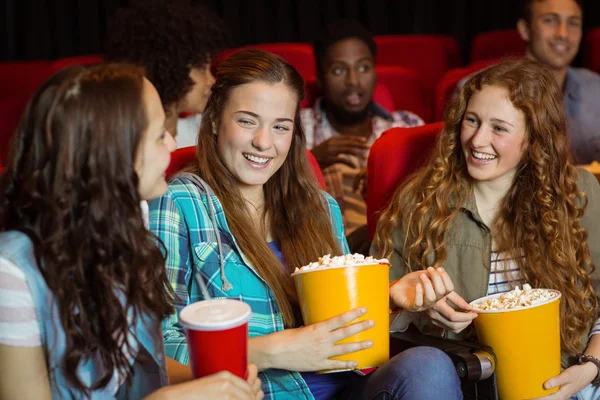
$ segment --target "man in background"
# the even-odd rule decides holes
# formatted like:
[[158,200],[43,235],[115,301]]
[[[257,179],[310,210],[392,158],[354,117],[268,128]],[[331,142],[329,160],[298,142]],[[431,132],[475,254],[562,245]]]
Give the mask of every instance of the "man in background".
[[360,23],[350,20],[340,20],[329,25],[324,35],[314,43],[318,85],[322,92],[322,97],[318,98],[313,107],[301,111],[301,118],[307,141],[307,147],[315,156],[323,172],[328,191],[338,202],[342,210],[351,251],[367,254],[369,249],[369,239],[366,227],[366,204],[364,198],[366,187],[366,162],[370,146],[384,131],[393,127],[410,127],[424,124],[420,117],[408,111],[390,111],[373,101],[373,94],[377,78],[375,68],[376,45],[371,34]]

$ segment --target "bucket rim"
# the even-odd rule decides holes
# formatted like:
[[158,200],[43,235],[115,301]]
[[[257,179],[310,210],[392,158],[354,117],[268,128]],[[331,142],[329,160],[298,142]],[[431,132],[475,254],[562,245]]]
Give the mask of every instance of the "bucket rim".
[[291,274],[291,278],[292,277],[299,275],[308,273],[325,271],[345,268],[362,267],[369,267],[383,265],[390,267],[390,262],[373,262],[375,263],[359,264],[343,265],[329,266],[321,268],[317,268],[304,270],[298,270]]
[[[553,289],[540,288],[536,288],[550,291],[558,294],[558,296],[547,300],[543,302],[538,303],[527,306],[523,306],[515,307],[510,309],[502,310],[481,310],[473,308],[472,311],[478,314],[495,314],[512,312],[532,309],[538,307],[551,303],[560,299],[562,295],[560,291]],[[508,292],[502,292],[482,297],[472,301],[469,303],[471,306],[493,298],[500,297]]]

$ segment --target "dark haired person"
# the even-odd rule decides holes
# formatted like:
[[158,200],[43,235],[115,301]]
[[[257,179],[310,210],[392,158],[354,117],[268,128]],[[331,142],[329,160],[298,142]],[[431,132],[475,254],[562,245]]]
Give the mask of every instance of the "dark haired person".
[[386,130],[393,127],[408,127],[424,124],[420,117],[410,112],[387,110],[373,101],[373,93],[377,79],[375,68],[376,45],[371,34],[358,21],[340,20],[329,25],[321,38],[314,43],[314,53],[316,61],[317,81],[324,96],[318,99],[312,108],[301,111],[302,125],[306,134],[307,148],[311,150],[323,171],[328,191],[339,203],[342,209],[346,231],[352,252],[368,253],[369,243],[366,227],[366,204],[363,197],[366,190],[364,179],[368,150],[373,142]]
[[229,398],[255,400],[263,398],[255,366],[250,366],[248,382],[224,372],[194,381],[188,368],[165,356],[160,322],[173,311],[173,295],[165,275],[164,258],[154,236],[145,227],[139,203],[164,194],[168,186],[163,177],[176,143],[164,127],[165,115],[158,94],[141,69],[127,65],[101,65],[86,69],[74,67],[61,71],[45,82],[31,99],[17,131],[11,155],[0,179],[0,400],[97,399],[202,399]]
[[[111,20],[108,28],[104,54],[105,60],[110,61],[133,63],[144,68],[147,77],[157,89],[162,101],[167,118],[166,129],[174,136],[178,147],[194,146],[196,142],[200,121],[200,114],[204,109],[214,80],[210,67],[213,56],[225,47],[226,37],[219,18],[201,5],[185,0],[151,0],[138,1],[118,10]],[[192,113],[188,117],[179,119],[180,113]]]

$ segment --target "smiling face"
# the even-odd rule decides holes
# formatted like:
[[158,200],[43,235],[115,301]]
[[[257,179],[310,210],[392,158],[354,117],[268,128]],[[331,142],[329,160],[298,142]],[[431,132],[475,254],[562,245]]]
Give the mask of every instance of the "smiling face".
[[518,29],[524,40],[528,42],[527,54],[554,70],[562,70],[567,68],[572,62],[578,52],[582,36],[582,10],[575,0],[539,0],[533,2],[531,8],[531,20],[529,24],[524,20],[519,20]]
[[483,182],[504,181],[511,181],[522,158],[526,133],[525,117],[522,112],[514,107],[510,100],[506,89],[495,86],[484,86],[480,91],[476,92],[470,97],[462,122],[460,139],[469,174],[474,180]]
[[351,38],[338,41],[329,47],[324,54],[323,63],[323,70],[321,80],[324,96],[342,121],[348,119],[352,120],[356,116],[363,115],[372,99],[376,78],[373,56],[367,44],[357,38]]
[[239,86],[232,90],[230,97],[223,111],[217,129],[217,145],[220,158],[225,166],[233,175],[239,183],[241,190],[262,188],[265,183],[274,175],[284,162],[290,149],[293,136],[294,122],[298,100],[294,94],[288,87],[281,83],[273,85],[263,82],[254,82]]
[[165,179],[165,173],[170,161],[170,153],[175,150],[176,146],[174,139],[165,128],[165,114],[158,94],[155,88],[145,77],[142,96],[144,102],[147,121],[147,128],[138,147],[135,162],[135,169],[138,176],[138,190],[142,200],[150,200],[163,194],[167,191],[167,183]]

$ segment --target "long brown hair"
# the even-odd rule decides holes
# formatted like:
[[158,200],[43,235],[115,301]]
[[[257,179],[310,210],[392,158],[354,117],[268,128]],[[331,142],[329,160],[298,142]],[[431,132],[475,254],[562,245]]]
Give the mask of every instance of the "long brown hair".
[[406,231],[404,258],[410,269],[426,268],[428,256],[435,255],[434,266],[441,266],[447,258],[445,236],[460,208],[470,195],[472,188],[460,142],[461,123],[471,95],[488,85],[505,88],[514,107],[524,114],[526,125],[526,146],[511,187],[501,202],[492,230],[497,248],[514,252],[523,251],[524,257],[515,257],[523,280],[535,286],[560,290],[563,296],[561,303],[561,337],[563,350],[572,355],[580,350],[582,334],[589,330],[597,315],[598,302],[589,276],[594,270],[587,242],[587,232],[580,223],[588,198],[577,187],[578,172],[571,160],[560,90],[552,73],[535,61],[525,59],[516,61],[506,61],[481,72],[470,79],[447,109],[444,128],[429,162],[397,190],[390,204],[380,218],[375,241],[382,256],[393,252],[391,233],[399,225]]
[[[304,95],[303,80],[295,69],[276,55],[258,50],[249,50],[235,53],[218,66],[216,82],[204,113],[198,139],[197,152],[198,165],[192,169],[210,185],[223,205],[229,226],[241,249],[271,289],[275,297],[286,327],[294,327],[298,322],[298,303],[296,291],[289,273],[295,269],[316,260],[324,254],[340,254],[339,246],[334,235],[325,201],[305,154],[305,139],[299,114],[299,105]],[[237,180],[221,161],[217,147],[217,136],[213,134],[213,122],[218,126],[220,118],[234,88],[253,82],[264,82],[272,85],[283,83],[296,95],[297,102],[291,147],[286,159],[280,169],[265,183],[265,212],[269,214],[269,228],[282,253],[287,272],[271,250],[260,232],[255,228],[240,191]]]
[[[172,313],[172,294],[168,289],[163,256],[154,236],[145,228],[140,208],[140,197],[134,163],[138,147],[148,124],[142,93],[144,72],[134,67],[121,65],[100,65],[89,69],[73,68],[61,71],[44,83],[30,100],[15,136],[9,162],[0,180],[0,231],[21,230],[31,238],[40,270],[57,303],[60,320],[66,336],[66,347],[61,366],[68,382],[76,390],[90,396],[90,391],[107,386],[115,369],[133,372],[126,355],[132,351],[127,340],[132,328],[127,316],[144,313],[158,320]],[[93,357],[100,359],[106,373],[88,388],[76,374],[78,364]]]

